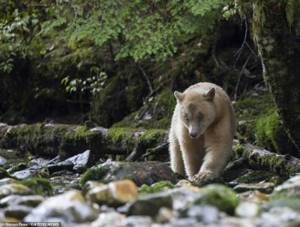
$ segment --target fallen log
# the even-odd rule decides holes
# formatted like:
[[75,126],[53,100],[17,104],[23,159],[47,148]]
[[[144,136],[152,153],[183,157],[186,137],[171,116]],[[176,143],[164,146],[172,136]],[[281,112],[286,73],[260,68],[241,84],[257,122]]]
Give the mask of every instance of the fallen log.
[[246,159],[248,166],[253,169],[257,169],[271,171],[280,175],[280,176],[287,177],[293,175],[300,172],[300,159],[289,155],[277,154],[250,144],[235,144],[233,149],[235,154],[236,158],[242,158]]

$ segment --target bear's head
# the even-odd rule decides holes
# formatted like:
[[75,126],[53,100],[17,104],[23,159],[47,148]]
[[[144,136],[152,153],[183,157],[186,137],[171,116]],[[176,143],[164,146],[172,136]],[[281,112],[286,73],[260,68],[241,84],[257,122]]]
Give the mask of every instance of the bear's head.
[[183,93],[176,91],[174,93],[175,96],[180,108],[180,118],[183,124],[188,130],[189,134],[192,139],[196,139],[203,135],[208,127],[215,121],[216,116],[216,112],[214,103],[215,93],[215,88],[210,88],[209,90],[203,93],[193,90],[188,90]]

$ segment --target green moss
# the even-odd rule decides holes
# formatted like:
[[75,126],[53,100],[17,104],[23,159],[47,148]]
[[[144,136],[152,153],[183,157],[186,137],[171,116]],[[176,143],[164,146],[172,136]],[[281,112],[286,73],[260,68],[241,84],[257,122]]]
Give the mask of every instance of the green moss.
[[107,136],[109,140],[110,139],[113,143],[118,143],[124,141],[128,141],[132,139],[133,138],[133,134],[134,130],[131,128],[125,128],[113,127],[109,129],[108,128],[108,132]]
[[47,179],[43,178],[28,178],[30,179],[21,180],[17,182],[28,187],[36,194],[43,195],[52,195],[53,190],[51,185],[49,181]]
[[79,182],[81,186],[85,186],[84,185],[87,181],[98,180],[102,179],[109,170],[109,165],[96,165],[98,166],[94,166],[89,169],[84,173],[81,176]]
[[143,184],[139,189],[139,194],[141,195],[154,193],[162,191],[168,189],[174,188],[176,186],[169,181],[162,181],[155,183],[149,186],[150,185]]
[[276,110],[273,110],[273,111],[266,115],[262,116],[257,120],[255,129],[255,133],[257,140],[257,144],[262,146],[270,150],[274,151],[278,153],[289,153],[290,150],[293,150],[293,146],[290,141],[284,129],[279,116]]
[[260,117],[257,121],[256,124],[256,129],[255,127],[257,142],[262,145],[272,149],[278,151],[277,138],[279,132],[284,129],[281,126],[281,125],[278,113],[275,111],[269,115]]
[[242,138],[246,138],[248,142],[249,141],[251,142],[255,142],[255,133],[256,121],[260,116],[264,116],[266,114],[270,112],[270,110],[274,110],[275,106],[272,101],[271,96],[269,93],[262,93],[256,96],[249,96],[241,97],[234,106],[236,117],[237,118],[239,122],[238,127],[238,132],[241,137]]
[[203,195],[200,199],[195,202],[195,204],[207,204],[215,206],[221,210],[229,214],[233,214],[235,209],[237,206],[239,202],[237,195],[232,189],[223,185],[215,184],[211,184],[201,189],[201,193],[203,193]]
[[57,124],[51,126],[47,126],[40,124],[34,124],[30,125],[26,125],[13,128],[10,132],[6,134],[0,142],[1,146],[7,148],[12,149],[17,148],[23,151],[44,156],[54,156],[59,154],[64,157],[65,156],[70,156],[84,150],[89,149],[93,151],[99,149],[101,141],[101,135],[97,132],[93,132],[89,130],[86,126],[80,126]]
[[154,145],[158,145],[161,141],[162,142],[166,135],[166,130],[160,129],[148,129],[150,130],[146,130],[139,139],[141,143],[145,146],[150,147]]

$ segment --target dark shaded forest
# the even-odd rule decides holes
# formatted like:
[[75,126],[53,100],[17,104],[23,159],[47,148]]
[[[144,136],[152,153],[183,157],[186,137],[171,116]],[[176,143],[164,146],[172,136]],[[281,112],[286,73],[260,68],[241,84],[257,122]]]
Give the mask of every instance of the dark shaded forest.
[[[296,226],[300,225],[300,96],[300,2],[296,0],[201,0],[168,0],[126,1],[94,0],[88,1],[50,0],[0,0],[0,201],[0,223],[54,222],[64,226],[250,226]],[[170,167],[168,135],[176,102],[174,91],[182,92],[190,86],[200,82],[210,82],[222,87],[231,99],[237,127],[233,142],[233,153],[221,175],[209,182],[195,183],[184,174],[175,173]]]

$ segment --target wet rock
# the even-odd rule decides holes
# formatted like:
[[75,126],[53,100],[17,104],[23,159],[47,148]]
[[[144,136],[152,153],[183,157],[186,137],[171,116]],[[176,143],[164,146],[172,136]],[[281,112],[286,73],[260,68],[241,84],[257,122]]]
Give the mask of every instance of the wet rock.
[[0,179],[0,186],[7,185],[7,184],[16,183],[17,181],[15,179],[11,178],[2,178],[4,179]]
[[104,163],[93,167],[86,171],[81,177],[80,182],[83,186],[85,182],[89,180],[99,180],[105,182],[109,182],[118,180],[129,179],[133,180],[139,187],[143,184],[151,185],[152,184],[159,181],[165,181],[176,182],[176,175],[173,173],[168,164],[160,162],[148,161],[150,162],[116,162],[108,161]]
[[157,215],[160,208],[164,207],[168,208],[172,208],[173,204],[172,197],[170,194],[162,192],[159,193],[151,194],[140,197],[136,200],[127,204],[123,207],[122,207],[118,210],[129,215],[144,215],[153,217]]
[[25,217],[24,221],[29,222],[45,222],[58,221],[62,223],[62,226],[67,226],[72,224],[70,223],[74,223],[91,222],[96,218],[96,214],[95,210],[90,207],[85,201],[80,191],[72,190],[74,191],[69,191],[61,195],[55,196],[49,198],[43,202],[37,207],[33,209],[31,213]]
[[300,198],[300,175],[295,175],[297,176],[292,177],[280,185],[275,188],[273,194],[272,192],[272,197],[296,197]]
[[15,218],[16,219],[21,220],[32,211],[32,208],[27,206],[21,205],[17,205],[13,206],[10,206],[4,209],[4,213],[5,217]]
[[0,157],[0,166],[4,166],[7,162],[7,159],[1,156]]
[[101,213],[97,219],[93,222],[91,224],[92,227],[100,227],[98,226],[104,227],[121,226],[123,225],[121,225],[126,218],[126,216],[122,214],[115,212],[110,212],[106,213]]
[[280,197],[282,198],[273,199],[268,202],[267,202],[262,206],[267,210],[268,210],[275,207],[287,207],[299,212],[300,212],[300,200],[299,198],[295,198],[291,197],[292,198],[286,197]]
[[150,217],[146,216],[131,216],[127,217],[127,218],[123,220],[123,226],[138,227],[150,227],[152,223],[152,219]]
[[204,225],[200,223],[195,219],[191,218],[179,218],[181,219],[177,219],[173,220],[169,223],[162,225],[153,225],[153,227],[180,227],[184,226],[193,227],[204,227]]
[[39,157],[37,158],[32,159],[28,164],[28,168],[29,167],[33,169],[39,169],[45,167],[49,164],[58,162],[59,160],[59,156],[54,157],[56,158],[51,159],[51,160]]
[[261,225],[257,225],[255,219],[247,219],[234,217],[228,216],[221,219],[220,220],[217,224],[218,225],[213,225],[213,227],[219,226],[232,227],[255,227],[259,226],[264,227],[272,227],[274,226]]
[[205,206],[201,206],[197,205],[199,206],[194,206],[190,208],[189,209],[187,212],[187,216],[197,220],[198,221],[206,225],[209,224],[216,223],[220,218],[220,213],[217,208],[211,206],[203,205]]
[[235,214],[238,216],[242,217],[251,218],[255,217],[259,215],[261,211],[261,208],[257,205],[259,204],[248,202],[243,202],[239,204],[235,211]]
[[13,165],[12,167],[7,170],[10,174],[11,174],[18,171],[26,169],[27,167],[26,163],[22,162],[20,163],[16,164],[18,165]]
[[87,198],[91,201],[99,204],[118,205],[124,204],[133,200],[137,198],[138,193],[138,189],[134,182],[129,180],[124,180],[120,181],[112,182],[106,185],[103,185],[97,186],[93,188],[89,191],[87,193]]
[[56,162],[56,163],[52,161],[53,162],[47,165],[47,166],[50,172],[51,173],[62,170],[66,169],[67,170],[73,170],[77,172],[81,172],[86,169],[91,160],[91,152],[90,150],[86,150],[85,152],[78,154],[67,159],[63,161]]
[[23,185],[15,183],[9,183],[11,184],[7,184],[0,186],[0,199],[5,197],[9,195],[15,194],[20,195],[26,195],[31,194],[31,190],[27,187]]
[[41,203],[44,199],[42,196],[36,195],[22,195],[24,196],[16,195],[12,195],[5,197],[0,200],[0,207],[5,207],[9,206],[22,205],[30,207],[35,207]]
[[171,220],[175,218],[175,212],[173,212],[173,210],[169,208],[162,207],[162,209],[161,207],[156,218],[156,221],[159,223],[163,223],[170,222]]
[[69,158],[65,161],[71,161],[73,164],[73,170],[78,171],[80,171],[86,168],[89,163],[91,159],[91,152],[90,150],[86,150],[86,151],[82,153]]
[[236,192],[240,192],[251,191],[256,190],[265,193],[271,193],[273,190],[275,186],[275,184],[271,182],[261,182],[257,183],[242,183],[235,186],[234,189]]
[[284,227],[296,227],[300,225],[300,217],[299,213],[289,208],[285,207],[275,207],[277,208],[273,208],[269,211],[262,214],[260,218],[257,222],[257,226]]
[[35,174],[37,172],[29,169],[25,169],[27,170],[23,170],[12,173],[14,174],[11,175],[17,179],[25,179],[31,177],[33,177]]
[[49,180],[53,189],[53,193],[56,194],[61,194],[71,189],[80,189],[79,182],[79,174],[64,170],[64,171],[57,172],[54,174],[52,174],[52,176]]

